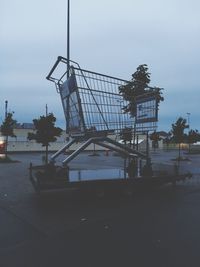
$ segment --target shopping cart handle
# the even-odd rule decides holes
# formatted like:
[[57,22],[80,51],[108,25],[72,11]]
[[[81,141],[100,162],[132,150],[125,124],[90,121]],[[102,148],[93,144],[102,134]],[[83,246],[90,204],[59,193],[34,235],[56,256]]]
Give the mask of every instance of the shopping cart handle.
[[47,76],[46,79],[52,81],[54,80],[51,76],[54,71],[58,65],[62,58],[63,57],[59,56],[58,57],[55,63]]

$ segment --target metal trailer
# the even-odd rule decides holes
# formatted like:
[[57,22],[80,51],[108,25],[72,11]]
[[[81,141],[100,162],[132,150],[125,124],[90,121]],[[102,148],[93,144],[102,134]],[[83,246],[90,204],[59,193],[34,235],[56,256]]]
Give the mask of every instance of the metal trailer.
[[[90,179],[90,177],[86,177],[86,179],[69,180],[69,169],[57,166],[54,170],[56,176],[52,173],[49,167],[44,166],[33,166],[30,163],[29,174],[30,180],[37,194],[39,194],[44,191],[59,190],[59,189],[76,190],[83,192],[87,194],[103,195],[106,193],[110,194],[115,193],[132,193],[147,189],[150,190],[156,187],[171,183],[172,185],[176,185],[176,182],[183,181],[192,178],[192,174],[188,172],[182,173],[179,174],[175,172],[173,173],[163,172],[159,174],[158,173],[152,176],[132,177],[118,178],[120,177],[110,177],[106,171],[100,179],[96,178]],[[95,170],[93,171],[94,178],[96,176]]]

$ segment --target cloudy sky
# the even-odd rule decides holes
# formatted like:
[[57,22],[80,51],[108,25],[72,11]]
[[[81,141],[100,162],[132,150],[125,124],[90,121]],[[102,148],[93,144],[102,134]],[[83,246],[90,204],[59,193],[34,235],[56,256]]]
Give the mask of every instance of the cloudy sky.
[[[200,113],[199,109],[200,101],[200,21],[199,11],[200,7],[200,0],[142,0],[138,1],[130,0],[117,1],[111,0],[96,1],[92,0],[71,0],[71,58],[76,61],[84,68],[129,80],[139,64],[147,63],[151,76],[151,85],[163,87],[165,100],[160,106],[159,119],[159,129],[170,130],[171,124],[180,116],[187,118],[186,112],[191,113],[190,118],[192,128],[200,130]],[[0,123],[4,117],[4,104],[7,99],[9,103],[9,111],[15,111],[15,118],[20,122],[29,122],[45,113],[45,105],[48,104],[49,110],[54,113],[60,126],[64,126],[64,117],[59,96],[56,92],[53,84],[46,80],[46,76],[59,55],[66,57],[66,0],[33,0],[0,0],[0,115]]]

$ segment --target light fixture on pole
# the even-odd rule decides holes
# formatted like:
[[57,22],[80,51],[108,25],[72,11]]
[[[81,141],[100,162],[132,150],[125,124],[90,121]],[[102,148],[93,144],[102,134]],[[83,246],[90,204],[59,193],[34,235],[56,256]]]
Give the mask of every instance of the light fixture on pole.
[[46,103],[45,109],[46,113],[46,118],[48,115],[48,105]]
[[[190,140],[190,135],[189,137],[190,133],[190,117],[191,113],[187,112],[187,114],[186,112],[187,116],[188,130],[188,137]],[[190,141],[188,141],[188,147],[189,151],[188,151],[190,154]]]
[[8,107],[8,101],[6,99],[5,104],[5,120],[7,117],[8,111],[7,113]]
[[188,133],[190,129],[190,117],[191,113],[187,112],[186,115],[187,113],[187,117],[188,129]]

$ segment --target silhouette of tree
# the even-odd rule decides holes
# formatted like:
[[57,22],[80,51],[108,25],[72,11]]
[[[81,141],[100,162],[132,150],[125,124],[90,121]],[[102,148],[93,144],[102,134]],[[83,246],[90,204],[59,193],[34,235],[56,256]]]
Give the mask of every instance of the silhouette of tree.
[[160,136],[158,132],[154,131],[150,136],[150,140],[152,141],[152,145],[154,149],[154,152],[158,146],[158,141],[162,140],[161,139]]
[[14,133],[14,126],[16,125],[17,121],[13,119],[13,112],[8,112],[8,113],[5,118],[5,119],[2,124],[0,128],[1,130],[2,135],[6,137],[5,148],[5,156],[7,159],[7,153],[8,139],[9,135],[11,137],[16,137]]
[[188,128],[189,127],[186,123],[186,119],[185,119],[181,117],[179,117],[177,121],[173,124],[172,125],[172,131],[171,129],[172,137],[173,141],[179,145],[179,154],[178,159],[180,159],[181,143],[185,141],[186,137],[185,133],[184,135],[184,130]]
[[190,145],[197,142],[198,141],[200,141],[200,132],[199,134],[198,130],[193,130],[191,129],[188,134],[186,138],[187,138],[187,142],[189,145],[189,154],[190,152]]
[[135,73],[133,74],[132,75],[132,79],[126,84],[119,87],[119,92],[128,103],[127,105],[123,107],[124,112],[126,113],[130,113],[132,117],[136,117],[136,100],[138,96],[143,96],[141,95],[147,94],[150,96],[155,96],[156,99],[158,103],[164,100],[164,99],[161,92],[162,88],[156,87],[151,87],[149,86],[150,80],[150,74],[148,71],[148,66],[145,64],[141,65],[139,65]]
[[54,142],[58,139],[55,137],[59,137],[61,135],[62,129],[58,127],[55,127],[56,118],[54,117],[53,113],[51,113],[46,116],[40,116],[40,118],[38,119],[34,119],[33,122],[35,127],[36,133],[28,133],[28,134],[27,138],[30,140],[34,140],[38,143],[41,143],[43,147],[44,145],[46,148],[45,161],[47,165],[48,163],[48,148],[50,144],[50,142]]

